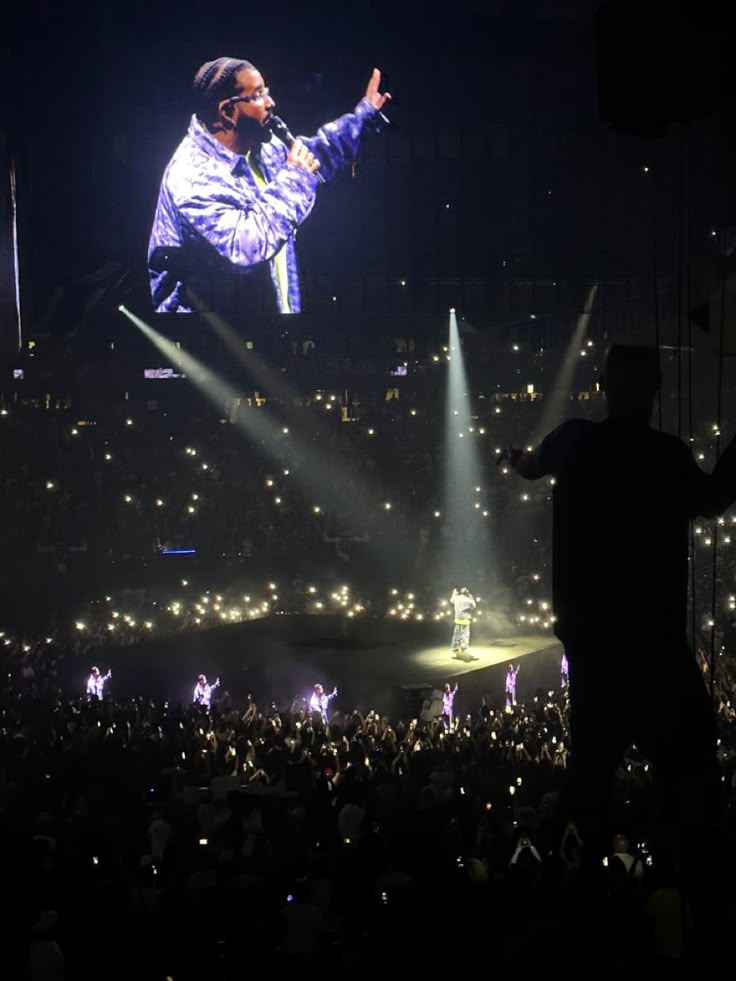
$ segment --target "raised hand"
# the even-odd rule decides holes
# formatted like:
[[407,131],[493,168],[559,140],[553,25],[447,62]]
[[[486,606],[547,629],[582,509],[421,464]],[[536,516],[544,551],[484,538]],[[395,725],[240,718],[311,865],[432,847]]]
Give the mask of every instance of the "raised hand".
[[381,73],[378,68],[374,68],[368,83],[365,95],[366,100],[377,110],[381,110],[386,103],[391,100],[391,94],[387,92],[381,93],[379,90],[381,79]]

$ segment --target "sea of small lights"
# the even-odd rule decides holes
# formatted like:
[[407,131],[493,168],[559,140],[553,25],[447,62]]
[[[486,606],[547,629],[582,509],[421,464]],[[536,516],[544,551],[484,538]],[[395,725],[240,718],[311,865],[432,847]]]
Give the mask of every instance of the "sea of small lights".
[[[130,643],[134,637],[163,636],[184,631],[202,630],[229,623],[238,623],[274,616],[304,614],[352,619],[377,617],[413,623],[452,621],[453,610],[448,598],[436,597],[421,602],[416,592],[392,587],[377,601],[359,594],[347,584],[336,586],[307,585],[301,589],[297,600],[291,607],[281,596],[277,582],[264,583],[260,589],[249,592],[230,590],[192,590],[189,579],[181,579],[179,595],[166,600],[151,600],[145,606],[134,611],[126,611],[111,593],[91,602],[86,611],[71,622],[65,636],[43,638],[42,643],[63,643],[76,636],[100,639],[109,644]],[[533,628],[535,632],[551,630],[554,622],[549,600],[528,598],[513,618],[519,627]],[[473,624],[482,625],[499,612],[484,606],[483,597],[475,596],[478,606],[471,618]],[[0,638],[7,647],[14,642],[11,632],[3,631]],[[294,592],[288,588],[289,593],[294,601]]]
[[[448,600],[441,597],[420,601],[416,588],[390,589],[386,598],[357,595],[352,587],[308,586],[304,599],[292,608],[281,599],[275,584],[263,584],[257,589],[238,595],[205,589],[192,599],[183,586],[181,596],[151,602],[147,610],[127,611],[108,594],[75,619],[71,630],[78,635],[107,632],[110,642],[133,631],[163,635],[173,630],[206,628],[214,625],[298,612],[351,618],[381,616],[407,621],[441,621],[453,615]],[[147,514],[175,509],[185,528],[187,518],[194,518],[203,509],[217,506],[218,465],[206,459],[202,449],[184,440],[178,452],[190,462],[197,487],[183,492],[187,503],[181,504],[181,488],[169,494],[160,488],[146,492],[130,487],[121,491],[118,505],[134,520],[145,522]],[[507,408],[512,409],[517,400],[541,400],[544,396],[530,385],[521,393],[493,392],[488,396],[483,411],[457,432],[457,437],[486,439],[486,455],[499,455],[503,442],[493,421]],[[713,548],[724,553],[732,543],[731,529],[736,522],[736,514],[698,523],[694,526],[695,558],[701,573],[710,567]],[[289,484],[296,477],[291,466],[272,469],[263,479],[263,490],[273,508],[304,504],[302,490]],[[512,499],[521,507],[548,503],[555,478],[532,484],[524,483],[506,465],[493,469],[493,480],[511,480]],[[511,616],[519,626],[550,631],[555,621],[548,596],[525,596]],[[393,419],[360,426],[364,439],[378,441],[383,429],[403,422],[408,425],[424,415],[423,407],[398,402],[393,405]],[[708,424],[704,436],[690,439],[696,460],[707,467],[714,462],[714,449],[721,434],[718,424]],[[345,421],[353,421],[341,395],[320,389],[304,399],[304,409],[337,409]],[[487,487],[476,486],[472,510],[480,519],[492,518]],[[95,425],[87,419],[69,425],[70,441],[95,440]],[[50,472],[41,485],[49,498],[64,492],[63,479]],[[109,438],[97,458],[112,466],[124,457]],[[736,595],[719,596],[718,609],[730,623],[736,610]],[[383,513],[387,518],[401,505],[385,494],[376,504],[374,519]],[[329,512],[329,501],[314,501],[308,507],[314,517]],[[121,429],[132,432],[142,424],[131,414],[121,420]],[[428,357],[432,365],[451,358],[447,346]],[[550,587],[542,574],[535,572],[527,576],[545,591]],[[433,506],[426,517],[439,522],[443,517],[441,507]],[[593,354],[594,342],[589,339],[579,353],[582,358]],[[710,611],[701,622],[704,630],[716,626]],[[289,426],[279,428],[284,441],[293,438]],[[11,419],[14,413],[4,405],[0,411],[2,419]],[[513,355],[524,353],[524,345],[512,344]],[[475,619],[480,622],[487,615],[481,604]],[[593,388],[584,397],[591,400],[601,397]],[[11,642],[7,633],[2,638],[6,644]],[[261,398],[258,403],[261,408],[267,403]]]

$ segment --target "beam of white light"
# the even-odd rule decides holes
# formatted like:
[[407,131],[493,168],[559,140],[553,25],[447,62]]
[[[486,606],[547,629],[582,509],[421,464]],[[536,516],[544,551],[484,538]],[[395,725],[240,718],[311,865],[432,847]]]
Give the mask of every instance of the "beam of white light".
[[581,313],[578,318],[556,379],[544,399],[540,420],[530,441],[531,446],[536,446],[542,438],[562,421],[567,407],[569,394],[574,374],[580,359],[580,353],[585,341],[599,284],[595,283],[590,288]]
[[10,169],[10,184],[12,215],[12,229],[15,299],[17,336],[17,350],[23,350],[23,327],[20,282],[20,262],[18,232],[17,182],[15,160],[12,158]]
[[[264,411],[255,409],[238,413],[236,425],[255,441],[259,447],[277,464],[284,465],[284,436],[289,433],[291,444],[300,450],[296,455],[305,458],[305,464],[294,468],[293,478],[324,511],[328,507],[344,527],[346,535],[363,533],[366,515],[374,509],[377,495],[370,496],[365,488],[346,490],[344,468],[329,458],[313,440],[302,442],[280,421],[275,421]],[[120,307],[121,312],[130,319],[167,359],[177,365],[218,410],[222,411],[228,400],[241,398],[242,394],[230,386],[228,382],[207,367],[181,347],[162,335],[124,307]]]
[[[121,305],[120,310],[168,360],[178,367],[218,410],[224,411],[227,401],[240,398],[240,394],[221,377],[212,371],[180,345],[175,343],[161,334],[127,308]],[[249,428],[260,438],[277,440],[280,428],[267,417],[257,417],[254,413],[254,418]]]
[[[333,489],[338,488],[344,479],[345,469],[341,462],[322,452],[319,447],[323,435],[321,427],[314,416],[296,407],[300,394],[284,377],[282,373],[274,370],[252,349],[246,348],[237,332],[218,313],[206,312],[203,317],[234,358],[248,370],[252,378],[269,396],[278,401],[280,410],[296,436],[310,442],[310,466],[321,474],[327,486]],[[377,485],[366,481],[354,496],[350,510],[364,515],[372,508],[372,502],[380,498],[380,491]],[[341,458],[344,464],[362,471],[362,458],[347,445],[341,446]],[[326,499],[323,491],[320,498]]]
[[201,315],[235,359],[249,371],[253,379],[271,396],[280,400],[284,406],[292,405],[298,394],[294,388],[285,381],[281,373],[273,370],[253,349],[246,348],[241,337],[221,316],[213,312],[206,312]]
[[445,422],[445,457],[443,517],[448,530],[441,561],[447,576],[452,577],[454,585],[462,585],[459,580],[467,578],[469,570],[485,569],[488,563],[487,546],[484,540],[486,525],[468,541],[467,531],[469,523],[484,520],[482,503],[482,467],[478,445],[469,432],[472,425],[472,407],[460,338],[456,312],[453,308],[449,314],[448,369]]

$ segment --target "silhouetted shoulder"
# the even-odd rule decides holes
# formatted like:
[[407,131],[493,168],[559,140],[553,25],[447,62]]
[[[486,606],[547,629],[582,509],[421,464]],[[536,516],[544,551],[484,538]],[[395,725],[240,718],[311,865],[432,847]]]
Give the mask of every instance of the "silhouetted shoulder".
[[669,452],[674,457],[681,459],[684,463],[696,465],[691,451],[687,445],[677,436],[673,434],[655,430],[651,430],[652,434],[660,441],[664,452]]
[[580,440],[593,434],[598,428],[600,424],[589,420],[581,419],[572,419],[566,421],[546,436],[539,447],[538,460],[544,474],[555,475],[562,468]]
[[650,428],[646,432],[645,445],[649,446],[652,457],[652,463],[673,479],[679,480],[702,476],[709,479],[699,468],[689,447],[680,438],[675,435]]

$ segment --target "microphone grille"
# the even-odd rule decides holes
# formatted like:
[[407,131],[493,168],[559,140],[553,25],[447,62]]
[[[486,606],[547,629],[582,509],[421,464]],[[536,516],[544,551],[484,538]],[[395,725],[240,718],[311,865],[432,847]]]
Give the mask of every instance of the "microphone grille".
[[294,139],[283,120],[279,117],[275,115],[272,115],[269,120],[268,124],[271,131],[281,139],[285,143],[289,146],[294,142]]

